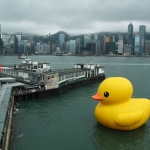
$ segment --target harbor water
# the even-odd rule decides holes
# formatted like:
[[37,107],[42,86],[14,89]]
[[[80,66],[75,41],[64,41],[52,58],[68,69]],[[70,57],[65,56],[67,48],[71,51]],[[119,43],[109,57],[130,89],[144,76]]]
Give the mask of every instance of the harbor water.
[[[18,102],[15,107],[18,111],[15,112],[13,122],[13,126],[14,134],[13,143],[10,150],[121,150],[150,150],[150,118],[144,125],[139,128],[135,130],[129,131],[123,131],[113,130],[105,127],[99,124],[96,120],[94,114],[94,109],[98,102],[93,100],[91,96],[97,92],[97,89],[100,83],[94,83],[89,85],[83,86],[66,92],[60,95],[55,96],[42,99],[38,99],[23,101]],[[129,79],[132,83],[134,88],[133,97],[137,98],[142,97],[150,99],[150,58],[140,57],[88,57],[66,56],[40,56],[29,56],[30,60],[35,60],[41,62],[45,61],[50,63],[52,70],[67,68],[72,68],[77,63],[90,63],[92,58],[92,61],[105,67],[105,73],[106,77],[119,76],[125,77]],[[17,56],[0,56],[0,63],[5,64],[19,64],[22,60],[17,58]]]

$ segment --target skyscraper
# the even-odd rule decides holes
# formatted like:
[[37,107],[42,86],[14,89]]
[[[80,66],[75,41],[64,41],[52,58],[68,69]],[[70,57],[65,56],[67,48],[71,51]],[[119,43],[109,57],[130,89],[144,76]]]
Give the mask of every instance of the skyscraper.
[[64,43],[65,39],[64,41],[65,35],[63,34],[59,34],[59,43],[60,51],[63,52],[64,50]]
[[84,36],[84,46],[85,48],[91,39],[91,34],[87,34],[85,35]]
[[101,54],[104,54],[105,53],[106,41],[105,43],[106,36],[103,34],[101,34],[100,37],[100,50]]
[[76,38],[76,53],[80,53],[81,51],[80,52],[81,43],[81,39],[80,38]]
[[134,54],[139,54],[140,52],[140,36],[139,35],[135,35],[135,39],[134,50]]
[[106,45],[106,49],[105,47],[106,51],[105,49],[105,54],[109,54],[109,46],[111,39],[111,37],[109,33],[108,36],[107,34],[105,39]]
[[146,26],[145,25],[141,25],[140,27],[139,25],[139,35],[145,37],[146,31]]
[[134,41],[133,32],[133,26],[131,22],[128,26],[128,30],[127,39],[127,44],[133,46]]
[[[31,53],[35,53],[35,43],[32,36],[29,36],[29,41],[30,45],[29,52]],[[50,53],[49,51],[48,53]],[[46,53],[47,53],[47,52],[46,51]]]
[[146,30],[146,26],[145,25],[141,25],[140,27],[139,25],[139,29],[140,41],[140,52],[141,54],[145,53],[145,40]]
[[118,54],[123,54],[123,41],[121,37],[118,41]]
[[75,54],[76,45],[76,41],[74,40],[70,40],[69,43],[69,53],[71,54]]
[[4,49],[5,47],[5,52],[8,53],[15,53],[15,39],[14,35],[8,34],[2,34],[2,40]]
[[15,45],[16,43],[15,48],[15,53],[17,54],[20,50],[20,42],[22,37],[22,33],[16,33],[16,38]]

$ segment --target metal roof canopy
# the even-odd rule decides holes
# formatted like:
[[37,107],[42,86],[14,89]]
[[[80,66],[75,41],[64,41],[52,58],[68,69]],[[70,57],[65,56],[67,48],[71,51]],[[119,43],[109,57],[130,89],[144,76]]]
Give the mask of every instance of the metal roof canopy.
[[7,77],[3,78],[0,78],[0,82],[15,82],[17,80],[14,78]]
[[[83,65],[81,66],[86,65],[95,65],[95,67],[104,68],[104,66],[101,66],[97,64],[92,63],[90,64],[78,64],[80,63],[74,65]],[[84,68],[83,67],[83,69],[84,69]]]
[[85,68],[81,69],[82,68],[74,68],[70,69],[66,69],[60,70],[56,70],[48,72],[42,72],[38,73],[40,72],[35,72],[27,70],[23,70],[17,69],[17,71],[23,72],[33,75],[44,75],[57,74],[55,73],[59,74],[63,74],[72,73],[80,72],[86,70],[91,70],[89,68]]
[[69,69],[61,70],[51,71],[51,75],[52,74],[58,73],[60,75],[71,73],[75,73],[85,71],[86,69],[86,71],[91,69],[87,68],[82,68],[84,69],[76,68],[71,68],[73,69]]
[[[40,63],[38,62],[38,64],[26,63],[19,64],[17,65],[17,64],[13,66],[24,66],[35,65],[50,64],[51,63],[41,62]],[[37,62],[38,61],[31,61],[33,62]]]
[[36,85],[32,86],[27,85],[23,85],[25,86],[20,86],[26,89],[38,88],[40,86]]
[[[11,69],[16,71],[18,72],[21,72],[28,73],[28,74],[37,76],[44,75],[58,74],[58,76],[65,75],[66,74],[79,72],[91,70],[90,68],[73,68],[69,69],[65,69],[59,70],[54,70],[47,72],[37,72],[32,70],[31,72],[31,70],[17,69]],[[94,67],[99,68],[103,68],[105,67],[99,66],[95,65],[97,66]],[[75,64],[78,65],[86,65],[84,64]],[[20,79],[20,77],[16,77],[14,78]],[[90,65],[94,65],[96,64],[87,64]]]

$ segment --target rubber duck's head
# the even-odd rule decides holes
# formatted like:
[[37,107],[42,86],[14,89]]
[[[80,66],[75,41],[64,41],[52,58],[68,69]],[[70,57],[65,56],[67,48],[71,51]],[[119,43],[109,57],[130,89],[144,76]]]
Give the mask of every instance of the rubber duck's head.
[[122,103],[127,101],[130,100],[131,97],[133,92],[133,87],[130,81],[127,79],[123,77],[111,77],[106,79],[105,79],[100,85],[98,89],[98,90],[97,94],[92,96],[92,98],[96,100],[100,100],[102,102],[100,103],[107,104],[111,104]]

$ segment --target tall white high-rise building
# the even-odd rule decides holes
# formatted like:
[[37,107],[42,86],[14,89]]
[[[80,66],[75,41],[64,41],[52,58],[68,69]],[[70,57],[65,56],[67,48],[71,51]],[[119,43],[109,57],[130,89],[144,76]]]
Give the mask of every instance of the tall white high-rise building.
[[120,38],[118,41],[118,54],[123,54],[123,40]]

